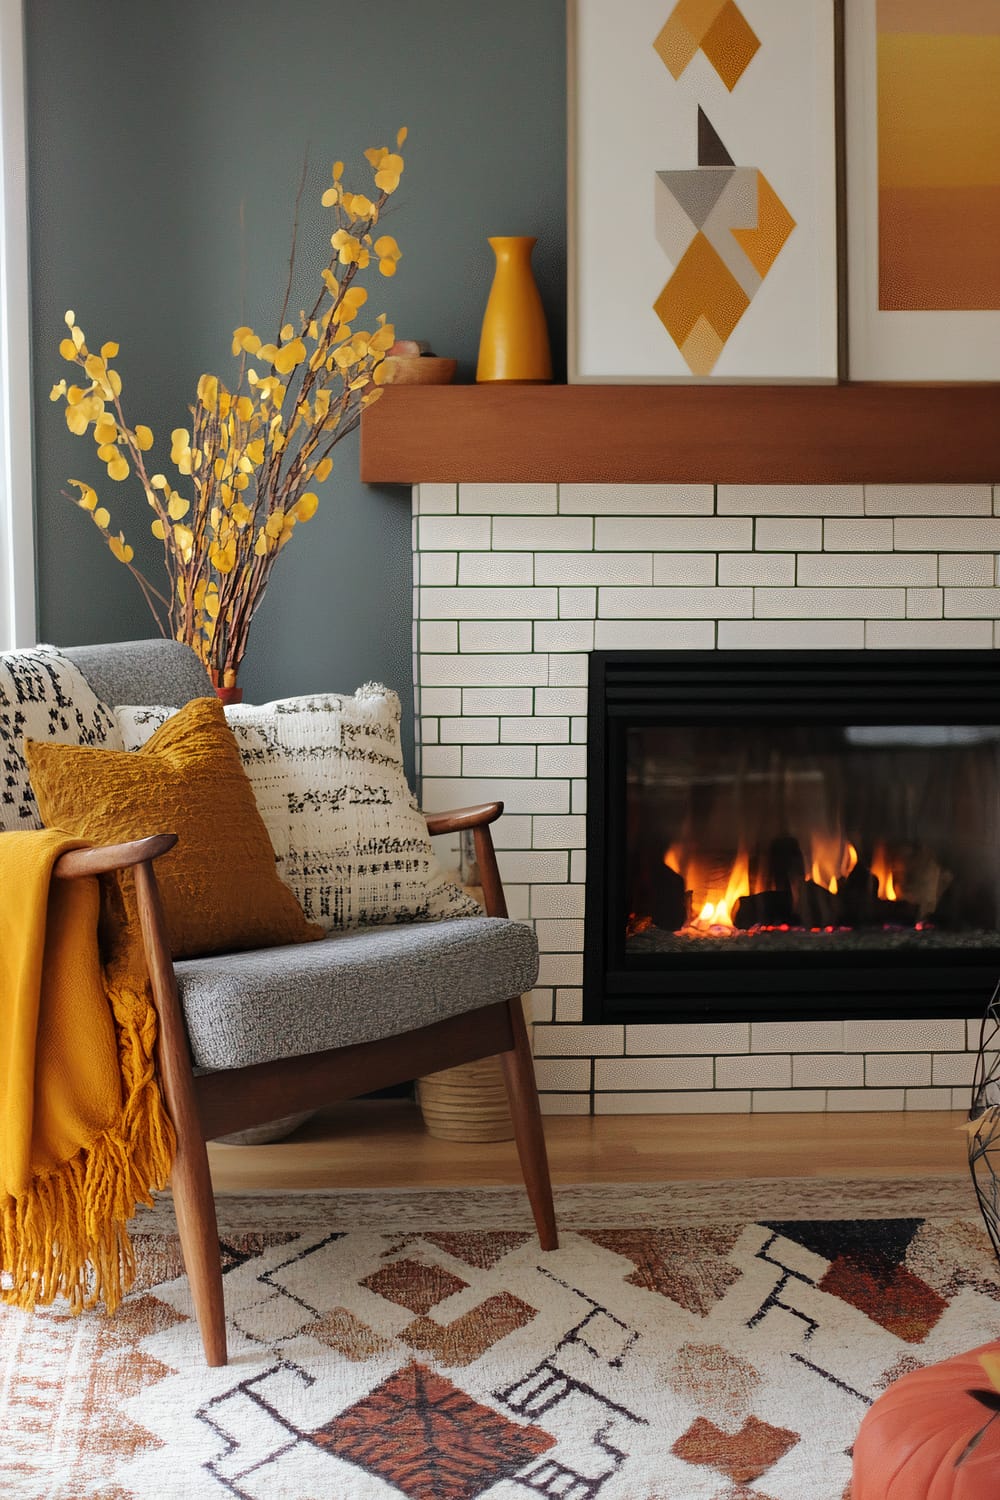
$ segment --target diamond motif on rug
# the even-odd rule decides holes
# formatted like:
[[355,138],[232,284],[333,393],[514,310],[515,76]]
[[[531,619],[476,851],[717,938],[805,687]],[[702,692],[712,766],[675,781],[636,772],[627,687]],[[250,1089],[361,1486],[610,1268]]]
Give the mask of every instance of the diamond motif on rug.
[[919,1219],[880,1220],[875,1228],[870,1220],[779,1222],[769,1224],[776,1232],[831,1262],[828,1269],[816,1283],[818,1288],[848,1303],[877,1324],[909,1343],[921,1343],[935,1326],[948,1304],[944,1298],[904,1264],[909,1250],[924,1222]]
[[499,1481],[514,1476],[525,1464],[554,1445],[556,1439],[536,1426],[521,1426],[479,1403],[442,1376],[415,1361],[309,1437],[318,1446],[397,1487],[408,1500],[473,1500]]
[[106,1345],[109,1353],[120,1350],[124,1340],[138,1348],[140,1341],[150,1336],[164,1331],[184,1322],[184,1318],[171,1307],[158,1298],[149,1294],[138,1294],[123,1303],[113,1322],[103,1320],[97,1324],[97,1337],[102,1346]]
[[515,1231],[498,1231],[493,1233],[475,1232],[456,1233],[440,1232],[425,1232],[422,1237],[473,1268],[490,1270],[509,1252],[527,1242],[531,1237],[528,1233]]
[[743,1273],[727,1259],[739,1236],[740,1230],[726,1226],[695,1229],[586,1230],[581,1232],[596,1244],[632,1260],[637,1270],[625,1279],[629,1284],[655,1292],[670,1299],[688,1311],[705,1317]]
[[527,1324],[537,1316],[536,1310],[514,1295],[504,1292],[488,1298],[474,1309],[444,1326],[427,1317],[419,1318],[401,1333],[400,1338],[413,1349],[432,1354],[445,1366],[465,1366],[474,1362],[503,1338]]
[[336,1350],[352,1361],[362,1363],[389,1350],[392,1346],[391,1341],[382,1337],[348,1309],[341,1307],[332,1308],[321,1320],[303,1326],[302,1333],[311,1335],[326,1346]]
[[725,1433],[713,1423],[698,1417],[670,1449],[676,1456],[691,1464],[715,1468],[741,1484],[755,1480],[762,1475],[800,1441],[799,1435],[789,1430],[775,1427],[751,1415],[736,1434]]
[[434,1306],[456,1292],[465,1289],[469,1284],[438,1265],[430,1266],[413,1260],[407,1259],[390,1263],[358,1283],[384,1298],[417,1314],[425,1314]]
[[762,1382],[762,1377],[755,1367],[740,1355],[718,1344],[706,1345],[687,1343],[678,1350],[666,1373],[667,1382],[672,1388],[698,1408],[702,1414],[729,1430],[737,1429],[749,1413],[749,1406]]
[[840,1257],[832,1263],[828,1271],[817,1284],[820,1290],[830,1293],[862,1312],[870,1319],[908,1343],[921,1343],[936,1325],[948,1303],[905,1267],[877,1261],[862,1262],[851,1257]]

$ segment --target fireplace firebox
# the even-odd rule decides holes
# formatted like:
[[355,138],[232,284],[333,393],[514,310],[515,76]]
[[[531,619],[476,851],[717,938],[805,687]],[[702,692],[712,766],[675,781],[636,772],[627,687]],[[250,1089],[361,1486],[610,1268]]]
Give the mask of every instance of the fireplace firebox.
[[590,1022],[978,1015],[1000,971],[1000,652],[594,652],[590,664],[584,1007]]

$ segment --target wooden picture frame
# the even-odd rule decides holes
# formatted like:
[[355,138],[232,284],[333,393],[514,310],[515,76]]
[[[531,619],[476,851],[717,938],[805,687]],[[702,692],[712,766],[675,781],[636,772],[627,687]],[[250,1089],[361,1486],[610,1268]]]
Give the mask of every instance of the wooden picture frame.
[[1000,374],[1000,152],[995,126],[1000,58],[1000,6],[986,7],[978,0],[845,0],[846,197],[849,373],[851,380],[996,381]]
[[840,3],[831,0],[746,0],[714,6],[701,0],[568,0],[569,206],[569,379],[571,383],[835,383],[843,370],[842,299],[840,295]]

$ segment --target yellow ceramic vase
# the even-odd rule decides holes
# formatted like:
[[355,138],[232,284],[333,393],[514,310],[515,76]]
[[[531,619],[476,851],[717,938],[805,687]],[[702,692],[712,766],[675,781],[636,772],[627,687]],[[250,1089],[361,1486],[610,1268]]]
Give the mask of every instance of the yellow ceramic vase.
[[552,361],[544,310],[531,268],[531,253],[537,239],[527,236],[500,236],[488,238],[496,258],[496,267],[482,326],[476,376],[477,382],[545,382],[552,380]]

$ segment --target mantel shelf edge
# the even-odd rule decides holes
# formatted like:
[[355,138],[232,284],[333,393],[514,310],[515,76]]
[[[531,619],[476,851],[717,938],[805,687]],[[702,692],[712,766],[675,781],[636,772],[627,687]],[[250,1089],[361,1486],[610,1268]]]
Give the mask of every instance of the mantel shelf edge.
[[935,385],[901,384],[674,386],[611,385],[475,385],[390,387],[364,414],[361,426],[361,479],[368,483],[477,482],[817,484],[852,483],[1000,483],[1000,383]]

